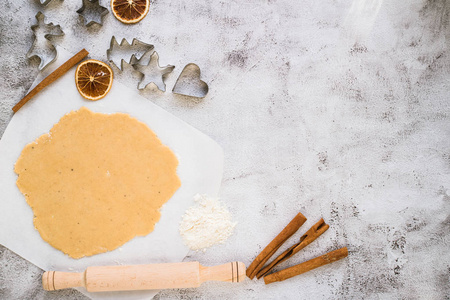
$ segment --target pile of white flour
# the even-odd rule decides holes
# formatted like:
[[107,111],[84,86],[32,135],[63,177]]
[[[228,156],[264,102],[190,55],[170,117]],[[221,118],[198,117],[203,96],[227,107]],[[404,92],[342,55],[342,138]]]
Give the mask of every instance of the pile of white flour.
[[185,244],[192,250],[204,250],[213,245],[225,242],[232,233],[237,223],[231,221],[231,215],[228,209],[216,198],[211,198],[205,195],[201,195],[197,194],[194,199],[197,204],[189,208],[185,213],[180,224],[179,230]]

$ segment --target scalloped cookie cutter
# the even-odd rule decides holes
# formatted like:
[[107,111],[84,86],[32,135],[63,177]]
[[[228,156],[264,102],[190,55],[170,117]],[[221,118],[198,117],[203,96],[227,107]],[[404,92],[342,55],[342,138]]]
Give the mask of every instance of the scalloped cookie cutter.
[[[113,36],[110,43],[110,47],[107,51],[107,57],[108,61],[112,62],[116,67],[123,71],[123,60],[129,64],[130,64],[133,58],[138,60],[142,58],[147,52],[154,50],[154,46],[150,44],[147,44],[134,38],[130,44],[124,37],[119,45],[114,35]],[[128,61],[122,57],[129,57]]]
[[99,0],[83,0],[82,3],[83,3],[81,8],[76,11],[79,15],[84,21],[84,25],[87,27],[94,25],[92,24],[97,24],[101,26],[102,26],[102,20],[105,15],[109,13],[108,8],[104,7],[99,4]]
[[56,60],[57,56],[57,51],[54,45],[49,39],[54,36],[60,36],[64,35],[64,33],[59,25],[55,25],[51,22],[52,23],[45,23],[45,16],[42,12],[38,12],[36,15],[37,24],[30,27],[34,33],[34,39],[33,43],[28,52],[26,56],[29,58],[37,56],[40,60],[39,70],[42,70],[51,63]]
[[173,93],[192,97],[199,98],[204,98],[207,94],[209,90],[208,86],[205,82],[200,79],[201,72],[199,66],[193,63],[188,63],[184,68],[178,78],[172,90]]

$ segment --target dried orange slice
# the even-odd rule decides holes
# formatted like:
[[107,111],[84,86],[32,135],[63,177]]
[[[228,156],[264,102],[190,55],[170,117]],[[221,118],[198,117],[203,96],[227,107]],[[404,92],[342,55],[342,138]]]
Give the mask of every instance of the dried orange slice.
[[111,8],[114,15],[118,20],[122,22],[127,24],[131,24],[136,23],[143,19],[148,13],[150,4],[150,0],[111,0]]
[[75,80],[77,89],[82,96],[87,99],[95,101],[100,99],[104,97],[109,91],[112,85],[113,77],[113,72],[111,68],[105,63],[94,59],[90,59],[79,64],[76,70],[75,76]]

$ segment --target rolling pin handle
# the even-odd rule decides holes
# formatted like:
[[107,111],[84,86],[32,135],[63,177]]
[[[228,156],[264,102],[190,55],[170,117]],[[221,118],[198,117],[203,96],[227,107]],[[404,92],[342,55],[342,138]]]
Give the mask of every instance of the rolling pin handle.
[[85,279],[84,272],[80,273],[65,272],[51,271],[46,271],[42,276],[42,283],[44,290],[51,291],[68,288],[81,287],[85,286]]
[[220,281],[231,282],[235,283],[244,281],[246,274],[246,268],[244,263],[234,261],[236,262],[232,262],[216,266],[208,267],[200,266],[200,283],[208,281]]

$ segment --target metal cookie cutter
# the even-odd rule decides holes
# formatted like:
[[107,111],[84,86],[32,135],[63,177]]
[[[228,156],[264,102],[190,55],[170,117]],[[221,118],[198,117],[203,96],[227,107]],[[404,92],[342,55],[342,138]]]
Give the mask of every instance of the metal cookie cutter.
[[190,63],[185,66],[177,80],[172,90],[173,93],[198,98],[202,98],[206,96],[209,90],[208,86],[205,82],[200,79],[201,72],[199,66],[193,63]]
[[98,25],[102,26],[102,18],[109,12],[107,8],[104,7],[99,4],[99,0],[83,0],[83,3],[81,8],[77,10],[77,13],[82,17],[84,21],[84,25],[88,27],[94,24],[98,24]]
[[55,25],[52,23],[45,24],[45,17],[43,13],[39,12],[36,15],[37,24],[30,27],[34,33],[34,39],[33,43],[26,56],[29,58],[36,56],[40,59],[39,71],[43,69],[49,64],[53,62],[57,57],[57,50],[49,39],[54,36],[60,36],[64,35],[64,33],[59,25]]
[[39,0],[39,3],[42,5],[46,6],[47,5],[51,2],[53,1],[51,0]]
[[[136,39],[133,39],[131,45],[128,42],[124,37],[119,45],[114,36],[113,36],[110,43],[110,47],[107,51],[107,56],[108,60],[114,64],[118,68],[123,71],[123,61],[129,63],[133,60],[138,60],[148,52],[154,49],[154,45],[144,43]],[[130,58],[125,61],[124,57]]]
[[169,65],[162,67],[159,66],[159,56],[156,51],[151,54],[150,59],[147,64],[141,64],[141,60],[142,61],[147,58],[143,55],[140,60],[132,59],[131,63],[133,64],[134,69],[142,74],[142,78],[138,84],[138,89],[143,89],[147,87],[151,83],[155,84],[158,89],[162,91],[166,91],[165,79],[167,75],[172,72],[175,66]]

